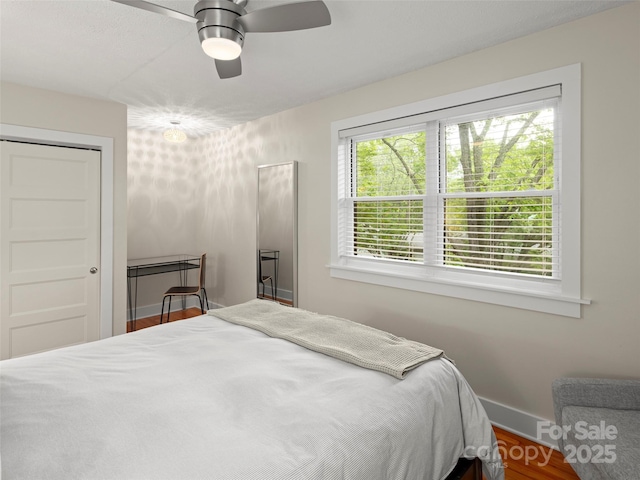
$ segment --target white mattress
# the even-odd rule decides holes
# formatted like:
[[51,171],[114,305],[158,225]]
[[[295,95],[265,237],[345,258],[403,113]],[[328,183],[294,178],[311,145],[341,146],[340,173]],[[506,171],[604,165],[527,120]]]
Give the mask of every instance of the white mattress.
[[[206,315],[92,343],[0,362],[0,444],[2,479],[172,479],[260,480],[311,479],[443,479],[463,453],[474,453],[479,446],[487,459],[495,454],[495,438],[483,408],[460,373],[448,360],[438,359],[425,363],[402,380],[338,360],[247,328]],[[503,478],[498,457],[485,472],[492,478]]]

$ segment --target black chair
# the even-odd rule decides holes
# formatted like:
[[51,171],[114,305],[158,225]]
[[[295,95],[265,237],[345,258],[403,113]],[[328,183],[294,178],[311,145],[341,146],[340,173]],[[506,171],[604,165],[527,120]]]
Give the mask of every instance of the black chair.
[[171,298],[175,296],[181,297],[194,296],[198,297],[200,304],[202,314],[205,313],[204,305],[208,305],[208,301],[205,287],[206,265],[206,254],[202,254],[200,259],[198,279],[198,285],[190,286],[178,286],[172,287],[164,293],[161,312],[160,323],[163,323],[164,308],[166,299],[169,299],[168,305],[167,322],[169,321],[171,302]]
[[269,250],[258,250],[258,282],[259,286],[262,285],[262,293],[260,293],[260,289],[258,286],[258,297],[266,298],[265,291],[266,287],[265,282],[270,282],[272,300],[276,302],[276,288],[274,288],[274,275],[265,275],[263,272],[263,261],[278,261],[278,253],[280,252]]

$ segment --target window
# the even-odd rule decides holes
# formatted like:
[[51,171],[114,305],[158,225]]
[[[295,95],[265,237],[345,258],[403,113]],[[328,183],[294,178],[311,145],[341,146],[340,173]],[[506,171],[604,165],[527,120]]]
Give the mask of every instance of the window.
[[558,218],[557,199],[558,183],[554,168],[555,148],[555,119],[559,107],[555,100],[522,106],[514,110],[447,120],[440,123],[439,128],[442,132],[440,156],[437,160],[442,178],[438,194],[438,210],[441,217],[436,249],[443,265],[555,278],[559,276],[558,266],[559,248],[557,240]]
[[573,316],[580,316],[580,300],[579,225],[579,66],[573,66],[374,114],[334,123],[334,201],[331,275],[337,277]]
[[418,128],[385,136],[350,140],[350,193],[346,206],[350,211],[348,215],[350,222],[343,234],[348,237],[346,255],[411,262],[421,262],[423,258],[423,218],[426,177],[425,164],[425,132]]

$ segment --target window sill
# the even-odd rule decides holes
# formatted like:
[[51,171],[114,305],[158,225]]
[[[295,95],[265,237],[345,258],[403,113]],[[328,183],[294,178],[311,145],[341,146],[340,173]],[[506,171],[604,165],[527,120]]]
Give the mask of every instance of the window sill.
[[533,292],[517,288],[499,287],[471,282],[455,281],[445,279],[383,271],[349,265],[330,264],[329,268],[331,277],[336,278],[397,288],[476,301],[577,318],[581,318],[581,305],[591,304],[590,300],[548,293]]

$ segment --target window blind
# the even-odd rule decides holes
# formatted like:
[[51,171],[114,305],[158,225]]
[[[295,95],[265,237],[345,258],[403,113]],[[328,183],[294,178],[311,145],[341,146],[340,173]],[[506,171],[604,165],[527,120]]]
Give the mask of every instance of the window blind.
[[425,134],[423,126],[411,126],[396,130],[385,136],[362,136],[350,140],[351,151],[350,174],[351,186],[349,200],[346,206],[349,211],[345,240],[346,244],[346,255],[362,257],[413,262],[422,261],[423,207],[426,180],[425,157]]
[[443,265],[521,274],[558,277],[557,177],[554,167],[554,154],[558,145],[555,124],[557,100],[553,99],[483,113],[463,119],[447,119],[441,123],[441,179],[439,204],[441,220],[437,238],[437,259]]

